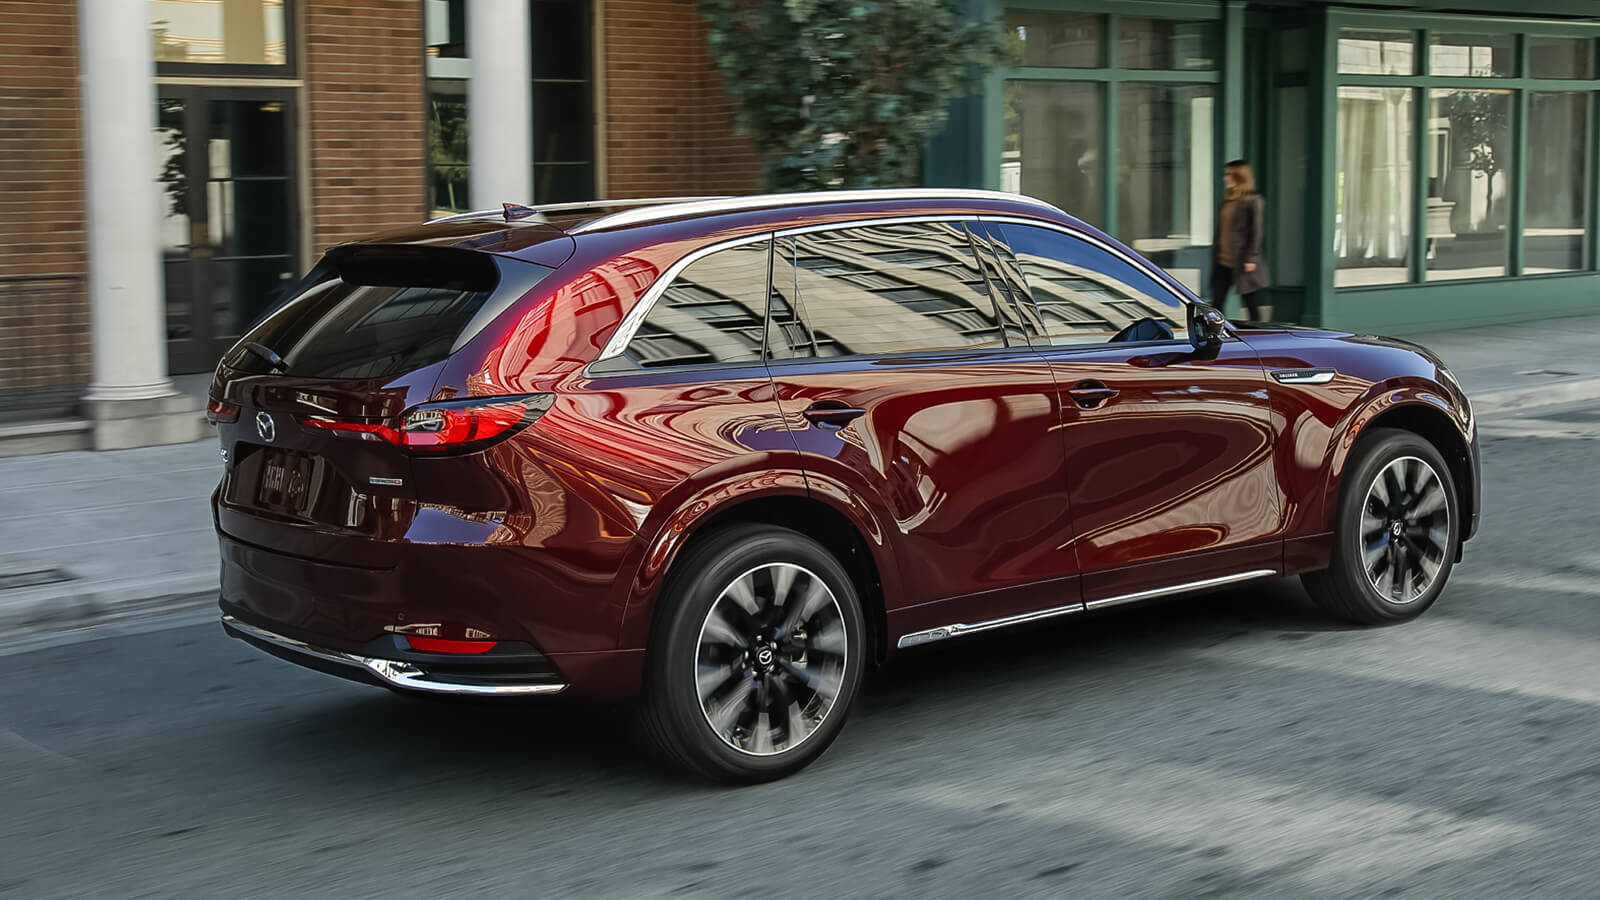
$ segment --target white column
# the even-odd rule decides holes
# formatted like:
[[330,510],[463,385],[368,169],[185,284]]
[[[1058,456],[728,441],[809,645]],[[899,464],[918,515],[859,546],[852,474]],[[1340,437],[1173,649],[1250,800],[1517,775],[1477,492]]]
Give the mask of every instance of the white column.
[[468,0],[466,13],[467,53],[472,67],[468,90],[468,132],[471,206],[481,209],[493,208],[503,202],[530,204],[537,200],[532,195],[532,147],[531,66],[529,3],[524,0]]
[[159,213],[153,128],[155,112],[154,72],[148,3],[143,0],[79,0],[77,22],[80,38],[80,80],[82,99],[88,265],[93,375],[85,401],[144,400],[171,396],[176,392],[168,376],[158,229]]

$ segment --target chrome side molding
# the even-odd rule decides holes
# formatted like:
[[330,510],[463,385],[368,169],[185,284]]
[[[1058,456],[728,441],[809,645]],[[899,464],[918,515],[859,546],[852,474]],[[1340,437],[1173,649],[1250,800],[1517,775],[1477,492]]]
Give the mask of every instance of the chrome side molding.
[[316,646],[248,624],[232,616],[224,614],[221,619],[225,629],[303,656],[367,671],[387,684],[406,690],[444,694],[512,697],[556,694],[566,689],[566,683],[518,684],[470,684],[436,679],[420,667],[408,662],[372,658]]
[[1329,383],[1337,376],[1338,372],[1333,369],[1292,369],[1272,371],[1271,375],[1278,383],[1288,384],[1321,385]]
[[1085,605],[1087,609],[1098,609],[1155,598],[1211,588],[1239,582],[1278,575],[1277,571],[1272,569],[1260,569],[1210,578],[1161,588],[1157,588],[1089,601]]
[[974,623],[957,623],[903,635],[897,642],[897,647],[904,648],[946,639],[1019,624],[1083,612],[1085,607],[1081,602]]
[[896,646],[901,649],[1000,628],[1160,597],[1196,591],[1254,579],[1277,576],[1278,572],[1272,569],[1259,569],[1105,598],[1083,603],[1077,603],[973,623],[956,623],[907,634],[898,639]]

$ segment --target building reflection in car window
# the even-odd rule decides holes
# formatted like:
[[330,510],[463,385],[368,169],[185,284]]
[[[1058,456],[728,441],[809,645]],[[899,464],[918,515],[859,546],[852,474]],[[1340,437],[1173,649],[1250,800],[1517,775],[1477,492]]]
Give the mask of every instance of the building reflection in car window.
[[774,261],[773,292],[798,299],[799,313],[814,331],[817,355],[887,354],[1005,346],[983,275],[966,235],[958,222],[883,224],[804,233],[793,237],[792,258],[782,244]]
[[[1035,301],[1046,339],[1052,345],[1105,344],[1140,320],[1150,319],[1171,330],[1174,339],[1186,340],[1185,311],[1177,295],[1131,264],[1090,243],[1047,228],[1006,223],[999,227],[1005,242],[997,242],[997,251],[1007,256],[1006,261],[1019,268]],[[1130,329],[1130,333],[1149,334],[1149,328]]]
[[761,361],[765,323],[768,242],[762,241],[716,250],[683,268],[659,297],[628,346],[626,355],[642,367],[656,367]]

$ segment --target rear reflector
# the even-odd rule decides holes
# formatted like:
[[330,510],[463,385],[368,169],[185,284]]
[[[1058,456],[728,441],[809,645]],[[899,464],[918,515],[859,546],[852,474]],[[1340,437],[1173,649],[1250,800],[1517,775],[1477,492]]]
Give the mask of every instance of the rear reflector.
[[301,417],[302,425],[331,432],[337,437],[390,443],[419,453],[438,454],[479,450],[505,439],[531,424],[550,408],[553,397],[547,393],[509,398],[476,398],[417,406],[393,420],[358,422],[319,416]]
[[208,403],[206,416],[208,423],[215,425],[219,423],[232,423],[237,421],[241,407],[224,400],[210,400]]
[[405,639],[412,649],[426,652],[473,655],[485,653],[497,645],[498,641],[461,640],[409,636]]

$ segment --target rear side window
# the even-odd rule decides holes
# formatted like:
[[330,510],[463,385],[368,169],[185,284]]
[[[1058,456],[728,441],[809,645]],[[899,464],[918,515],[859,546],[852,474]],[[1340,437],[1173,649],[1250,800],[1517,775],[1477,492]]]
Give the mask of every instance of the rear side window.
[[629,343],[624,355],[640,366],[647,368],[692,365],[761,362],[765,323],[769,241],[763,240],[713,251],[687,265],[668,284]]
[[1177,339],[1186,339],[1185,311],[1181,301],[1172,291],[1129,262],[1093,244],[1050,228],[1008,223],[990,226],[997,252],[1003,254],[1002,265],[1018,269],[1035,303],[1045,339],[1052,345],[1097,344],[1109,342],[1123,328],[1143,318],[1152,318],[1169,326]]
[[[1005,342],[984,277],[965,231],[959,222],[893,223],[800,233],[774,257],[773,290],[788,292],[817,339],[815,352],[823,356],[923,352],[1004,346]],[[803,346],[789,348],[793,355],[805,355]]]
[[273,370],[262,357],[245,349],[246,343],[258,343],[278,354],[288,366],[282,374],[330,378],[379,378],[404,374],[445,359],[552,271],[544,266],[476,252],[434,248],[363,246],[333,250],[319,267],[324,277],[255,326],[225,358],[224,365],[249,373],[267,374]]

